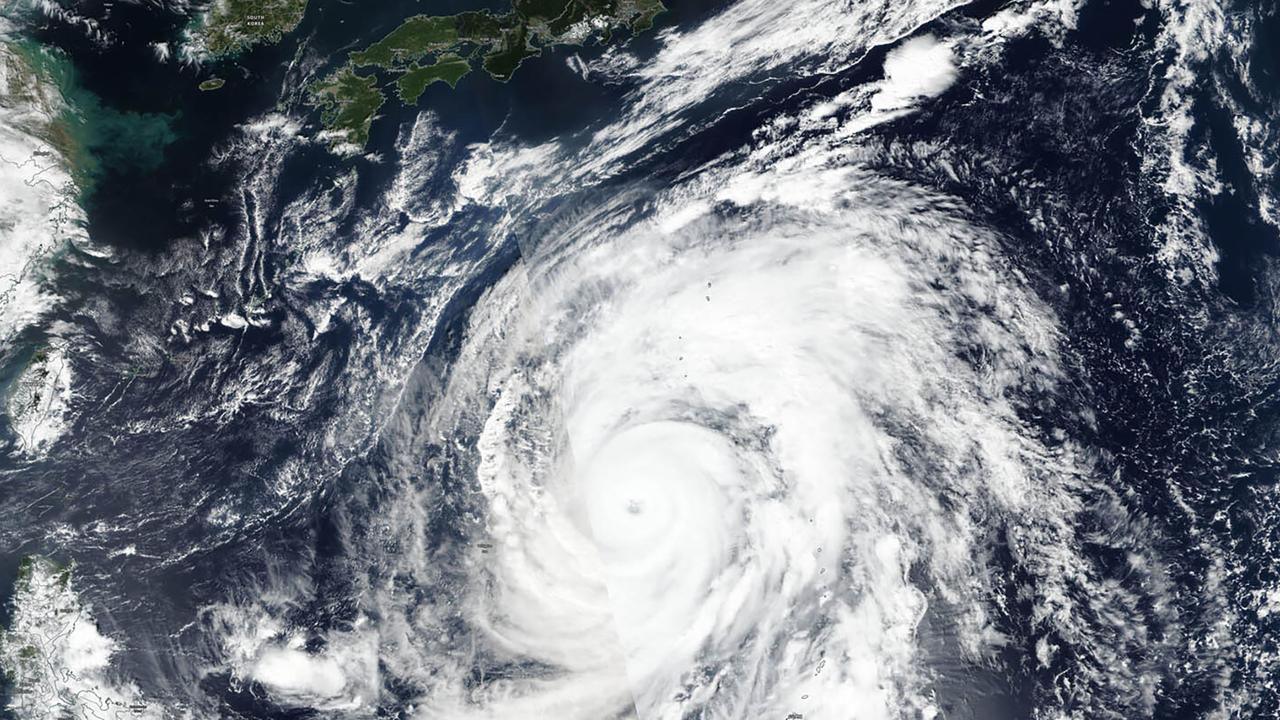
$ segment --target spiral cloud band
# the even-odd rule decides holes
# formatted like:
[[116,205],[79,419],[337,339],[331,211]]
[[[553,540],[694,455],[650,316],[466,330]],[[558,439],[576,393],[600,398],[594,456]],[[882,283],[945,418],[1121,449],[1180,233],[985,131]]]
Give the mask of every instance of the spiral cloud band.
[[[963,201],[878,171],[864,131],[911,113],[955,80],[964,52],[989,52],[991,38],[945,40],[923,34],[887,54],[887,77],[760,121],[749,142],[661,182],[614,177],[608,126],[581,143],[470,145],[444,204],[413,208],[421,222],[461,227],[478,218],[485,238],[519,238],[519,256],[500,268],[492,240],[475,261],[463,229],[441,282],[478,277],[456,324],[435,329],[368,466],[372,480],[341,500],[339,534],[350,557],[325,574],[344,578],[339,593],[361,598],[351,620],[311,633],[282,622],[296,605],[327,593],[302,577],[210,613],[234,678],[263,685],[276,703],[363,717],[390,688],[412,715],[425,718],[931,718],[1017,715],[1018,691],[1000,681],[1011,644],[1041,671],[1068,655],[1076,670],[1054,680],[1052,704],[1151,710],[1170,649],[1183,641],[1183,619],[1168,605],[1160,552],[1137,531],[1108,538],[1083,533],[1091,514],[1123,515],[1122,503],[1100,477],[1100,454],[1075,438],[1093,417],[1073,400],[1072,372],[1050,293],[1063,291],[1024,276],[1007,252],[1012,242]],[[378,238],[377,262],[350,271],[404,273],[391,259],[418,236],[409,231]],[[403,143],[441,142],[425,113]],[[1111,581],[1106,557],[1127,557],[1126,583]],[[1016,641],[1007,639],[1011,614],[1026,620]],[[396,181],[411,187],[414,169]]]
[[[1087,439],[1097,425],[1061,313],[1075,287],[1040,277],[1010,249],[1030,247],[981,207],[940,190],[946,182],[912,182],[911,168],[925,167],[938,178],[966,172],[962,159],[878,131],[939,99],[962,76],[994,65],[1011,33],[1057,17],[1059,6],[913,33],[920,13],[886,10],[880,77],[853,75],[741,122],[752,129],[733,146],[712,144],[686,165],[666,158],[730,115],[747,79],[785,52],[815,73],[856,64],[865,42],[821,52],[787,42],[771,3],[742,2],[689,34],[668,33],[651,63],[606,54],[581,70],[634,83],[617,113],[575,136],[538,143],[502,134],[465,147],[425,112],[399,138],[406,157],[433,146],[454,147],[460,159],[442,190],[422,180],[445,172],[435,161],[398,168],[385,207],[356,225],[370,237],[366,256],[328,250],[316,239],[296,284],[359,281],[422,301],[404,364],[352,402],[386,414],[351,412],[338,427],[370,428],[377,445],[334,493],[336,550],[308,574],[287,571],[205,615],[235,682],[260,685],[276,704],[360,718],[393,706],[414,717],[447,719],[934,718],[1065,717],[1154,714],[1171,662],[1201,620],[1176,610],[1165,550],[1106,477],[1116,465]],[[299,200],[297,224],[322,223],[355,196],[354,183]],[[360,317],[370,358],[395,346],[379,334],[399,321]],[[717,21],[753,28],[731,50],[714,43]],[[863,25],[866,7],[811,6]],[[296,608],[339,605],[317,628]]]
[[[663,219],[633,224],[618,207],[573,222],[480,300],[442,407],[488,406],[475,451],[487,543],[471,554],[470,617],[500,657],[539,669],[482,685],[450,704],[436,686],[421,708],[432,717],[765,717],[795,713],[807,718],[931,716],[939,711],[924,688],[932,670],[918,634],[933,597],[956,608],[936,619],[976,657],[990,650],[984,606],[983,517],[1055,512],[1068,501],[1061,478],[1075,459],[1048,451],[1019,419],[1015,398],[1029,399],[1056,382],[1053,316],[995,256],[996,238],[967,223],[959,207],[852,167],[833,169],[802,168],[703,180],[701,191],[719,185],[719,198],[681,197]],[[452,409],[435,421],[460,422]]]

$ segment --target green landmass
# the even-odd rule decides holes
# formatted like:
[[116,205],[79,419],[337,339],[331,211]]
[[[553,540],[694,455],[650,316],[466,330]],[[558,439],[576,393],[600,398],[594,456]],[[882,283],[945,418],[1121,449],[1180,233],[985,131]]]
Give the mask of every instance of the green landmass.
[[225,79],[215,77],[201,82],[198,87],[202,91],[213,91],[219,89],[225,85]]
[[320,108],[322,122],[330,129],[340,132],[347,142],[362,147],[366,142],[373,117],[386,100],[383,93],[378,89],[375,78],[357,75],[351,67],[345,67],[336,74],[310,88],[310,102]]
[[512,76],[522,61],[528,57],[538,54],[541,51],[530,44],[529,29],[526,25],[519,25],[503,33],[500,41],[494,50],[484,56],[483,67],[494,79],[505,82]]
[[26,38],[0,45],[0,67],[3,71],[0,81],[0,105],[34,107],[39,109],[39,117],[44,121],[23,129],[51,144],[67,162],[73,176],[80,182],[84,181],[90,162],[87,143],[82,123],[78,122],[74,111],[63,96],[63,89],[72,85],[73,72],[66,58]]
[[372,45],[349,54],[347,63],[332,74],[311,84],[309,101],[321,110],[322,122],[346,143],[362,147],[367,140],[370,122],[385,100],[378,78],[388,74],[394,81],[399,98],[406,104],[415,104],[429,85],[440,80],[452,87],[473,69],[480,67],[493,79],[504,82],[510,79],[524,60],[556,45],[579,45],[594,41],[607,42],[615,30],[626,29],[635,34],[652,28],[655,17],[666,9],[660,0],[514,0],[509,12],[498,14],[484,11],[445,16],[412,16]]
[[119,650],[115,640],[101,633],[89,607],[73,588],[74,568],[40,556],[24,557],[7,604],[5,624],[0,627],[0,680],[4,693],[3,717],[69,720],[99,720],[129,718],[160,720],[171,716],[146,703],[137,686],[130,683],[114,684],[109,677],[110,658]]
[[440,58],[436,63],[423,67],[412,65],[397,81],[398,94],[403,102],[410,105],[415,104],[428,85],[437,81],[447,83],[451,88],[472,69],[466,59],[449,55]]
[[459,41],[458,16],[435,17],[417,16],[407,20],[381,40],[362,51],[353,52],[348,56],[354,66],[370,66],[395,67],[452,46]]
[[255,45],[278,42],[284,34],[293,30],[302,20],[308,0],[214,0],[192,30],[206,51],[215,56],[239,53]]

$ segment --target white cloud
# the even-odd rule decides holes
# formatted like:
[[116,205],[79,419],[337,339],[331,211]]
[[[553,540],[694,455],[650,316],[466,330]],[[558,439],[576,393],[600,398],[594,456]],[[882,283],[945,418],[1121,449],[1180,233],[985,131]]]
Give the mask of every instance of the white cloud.
[[938,96],[953,84],[957,76],[957,70],[953,62],[952,50],[950,44],[939,42],[933,35],[924,35],[906,40],[887,54],[884,64],[884,79],[879,90],[871,99],[871,106],[877,110],[893,110],[911,107],[921,100]]

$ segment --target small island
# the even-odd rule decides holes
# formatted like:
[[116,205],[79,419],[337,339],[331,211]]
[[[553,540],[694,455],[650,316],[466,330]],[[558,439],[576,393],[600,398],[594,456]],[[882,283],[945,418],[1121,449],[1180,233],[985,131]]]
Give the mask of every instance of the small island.
[[660,0],[515,0],[511,10],[502,14],[480,11],[447,16],[412,16],[373,45],[350,53],[347,63],[328,76],[312,82],[307,100],[321,111],[321,119],[337,143],[361,149],[367,141],[372,120],[386,99],[378,84],[379,72],[393,77],[398,98],[405,104],[415,104],[429,85],[440,81],[452,87],[478,66],[494,79],[506,83],[524,60],[556,45],[581,45],[595,40],[608,41],[614,31],[624,29],[636,34],[652,28],[655,17],[666,9]]
[[213,91],[222,88],[225,84],[225,79],[214,77],[201,82],[198,87],[200,91]]

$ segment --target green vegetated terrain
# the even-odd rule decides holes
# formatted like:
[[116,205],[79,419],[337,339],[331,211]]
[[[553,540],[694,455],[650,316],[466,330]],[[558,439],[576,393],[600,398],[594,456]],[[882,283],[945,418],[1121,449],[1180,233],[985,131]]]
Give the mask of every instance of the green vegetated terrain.
[[310,101],[321,110],[321,118],[326,127],[340,129],[351,142],[363,145],[367,137],[373,116],[386,100],[377,86],[376,78],[357,75],[351,67],[345,67],[310,89]]
[[452,88],[465,75],[470,72],[470,65],[465,59],[455,56],[446,55],[441,57],[438,61],[425,67],[420,67],[414,64],[397,80],[397,89],[401,100],[407,104],[414,104],[429,84],[438,81],[445,82]]
[[207,11],[202,15],[194,31],[206,51],[215,56],[238,53],[258,44],[278,42],[284,34],[293,30],[302,20],[308,0],[214,0]]
[[660,0],[515,0],[510,11],[500,14],[483,11],[446,16],[412,16],[374,44],[349,54],[347,62],[332,74],[313,83],[309,89],[310,102],[321,110],[322,120],[339,142],[362,148],[367,141],[370,124],[386,99],[378,81],[379,73],[392,76],[399,100],[413,105],[430,84],[442,81],[451,87],[478,66],[499,82],[508,80],[524,60],[551,46],[583,44],[595,40],[607,41],[614,31],[625,29],[637,34],[652,27],[655,17],[666,9]]

